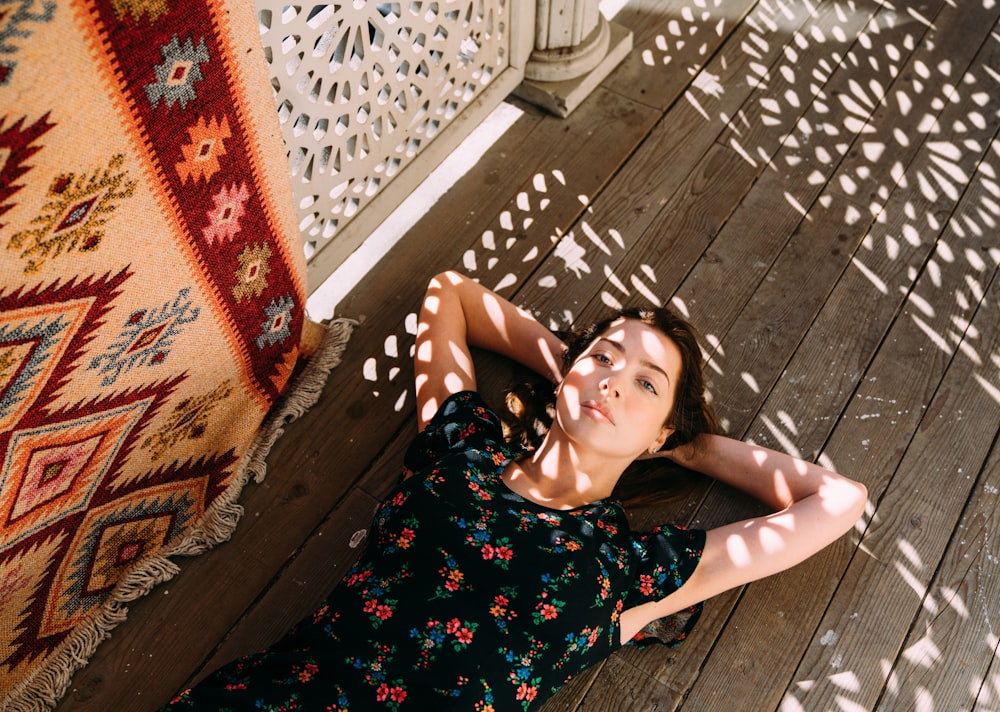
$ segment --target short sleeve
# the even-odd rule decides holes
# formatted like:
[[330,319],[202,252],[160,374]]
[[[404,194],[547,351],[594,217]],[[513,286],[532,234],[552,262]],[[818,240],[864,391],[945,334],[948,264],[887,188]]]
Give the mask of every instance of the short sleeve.
[[[654,528],[651,532],[635,534],[633,544],[636,556],[634,583],[625,598],[625,608],[631,608],[650,601],[661,599],[677,590],[688,580],[700,561],[705,543],[705,530],[688,529],[674,525],[664,525]],[[699,604],[688,609],[654,621],[642,629],[630,642],[641,645],[660,643],[670,646],[678,645],[688,634],[700,615],[703,605]]]
[[437,462],[448,454],[470,450],[482,450],[503,445],[503,431],[501,418],[488,407],[480,395],[472,391],[464,391],[451,395],[443,402],[434,416],[424,429],[415,438],[404,457],[405,468],[411,472],[416,472]]

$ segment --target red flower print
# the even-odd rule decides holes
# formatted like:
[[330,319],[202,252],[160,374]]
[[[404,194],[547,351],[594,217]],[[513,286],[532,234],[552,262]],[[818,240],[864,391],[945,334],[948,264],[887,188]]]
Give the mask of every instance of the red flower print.
[[618,528],[613,524],[604,521],[603,519],[599,518],[596,523],[598,527],[605,530],[610,534],[614,536],[618,534]]
[[507,546],[500,546],[495,549],[495,553],[497,558],[508,561],[512,559],[513,552],[511,548]]
[[376,692],[376,699],[381,702],[385,701],[389,698],[390,690],[389,686],[385,682],[381,683]]
[[541,608],[541,614],[545,620],[550,620],[558,616],[559,612],[557,608],[550,604],[544,604]]
[[459,437],[461,440],[465,440],[471,435],[477,432],[477,429],[474,423],[470,423],[467,427],[460,430]]
[[308,682],[319,670],[318,666],[312,663],[308,663],[302,668],[298,670],[297,677],[300,682]]
[[377,599],[369,599],[364,602],[363,611],[367,613],[371,613],[375,612],[378,604]]
[[381,620],[386,620],[392,616],[393,612],[391,608],[387,605],[382,604],[377,606],[375,610],[375,615]]
[[456,633],[456,637],[460,643],[467,644],[471,643],[473,636],[473,632],[469,629],[464,627]]
[[407,549],[410,545],[415,537],[415,532],[409,528],[404,528],[396,538],[396,544],[402,549]]
[[642,574],[640,577],[640,591],[643,595],[648,596],[652,594],[654,590],[652,577],[646,574]]
[[402,688],[398,686],[393,686],[390,691],[390,698],[392,702],[398,703],[402,703],[405,699],[407,695],[406,691]]
[[537,688],[533,686],[529,686],[525,683],[521,683],[517,690],[516,699],[519,700],[526,700],[530,701],[534,699],[537,693]]
[[454,618],[446,624],[446,632],[450,634],[456,633],[462,626],[461,622],[458,618]]
[[357,573],[355,573],[348,577],[347,582],[347,586],[352,587],[360,583],[362,583],[371,577],[373,573],[371,569],[367,569]]
[[490,560],[494,557],[495,551],[492,545],[486,544],[481,548],[483,560]]

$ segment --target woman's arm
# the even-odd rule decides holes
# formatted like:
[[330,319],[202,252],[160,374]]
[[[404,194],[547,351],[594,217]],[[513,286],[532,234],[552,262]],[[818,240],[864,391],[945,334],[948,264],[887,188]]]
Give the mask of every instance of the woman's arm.
[[561,360],[562,342],[530,315],[472,280],[455,272],[443,272],[430,281],[424,299],[418,324],[414,362],[418,426],[422,430],[446,398],[455,392],[476,389],[476,379],[469,348],[474,347],[490,350],[509,358],[555,382],[561,378]]
[[622,617],[621,641],[626,642],[648,622],[681,610],[725,591],[790,568],[834,542],[850,529],[863,514],[867,500],[867,491],[864,485],[805,460],[721,436],[700,436],[694,447],[686,446],[664,454],[680,464],[738,488],[777,510],[771,514],[708,530],[703,557],[689,580],[678,590],[665,598],[630,609]]

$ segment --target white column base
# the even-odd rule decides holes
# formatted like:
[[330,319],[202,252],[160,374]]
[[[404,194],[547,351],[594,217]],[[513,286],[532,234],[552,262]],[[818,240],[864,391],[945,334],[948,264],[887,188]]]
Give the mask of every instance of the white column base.
[[[554,81],[541,81],[537,79],[525,79],[513,93],[517,96],[562,118],[567,117],[611,72],[627,55],[632,49],[633,39],[631,30],[611,21],[607,25],[607,50],[603,57],[598,57],[592,69],[578,76]],[[603,51],[605,38],[598,36],[585,47],[578,51],[574,48],[541,52],[536,50],[529,61],[529,66],[538,61],[533,70],[526,70],[526,75],[543,76],[558,78],[574,71],[569,67],[582,61],[590,63],[596,48]]]

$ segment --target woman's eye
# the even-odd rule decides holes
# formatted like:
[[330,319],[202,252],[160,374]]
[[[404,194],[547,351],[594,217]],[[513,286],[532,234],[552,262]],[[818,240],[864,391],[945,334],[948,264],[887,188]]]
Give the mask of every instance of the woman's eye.
[[600,353],[595,353],[593,356],[596,360],[603,364],[610,364],[611,362],[610,358],[604,354]]
[[654,384],[647,380],[641,380],[640,385],[649,392],[655,395],[658,393]]

